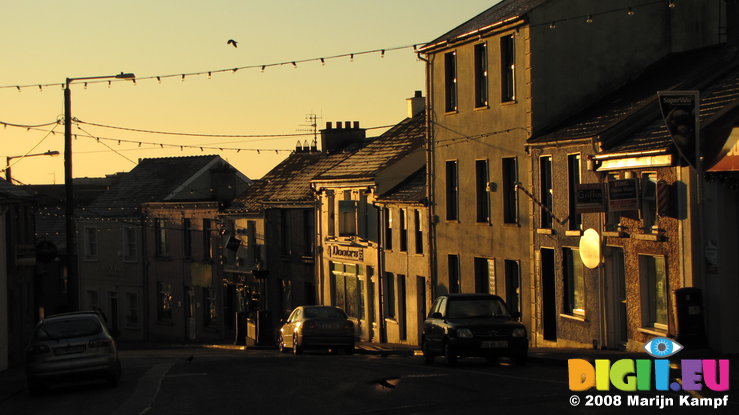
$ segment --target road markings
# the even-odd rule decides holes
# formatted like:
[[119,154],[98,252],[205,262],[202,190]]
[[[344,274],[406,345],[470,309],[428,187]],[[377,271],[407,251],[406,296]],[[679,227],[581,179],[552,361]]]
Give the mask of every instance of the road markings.
[[138,382],[136,388],[128,400],[121,405],[112,415],[142,415],[147,413],[152,407],[161,388],[161,383],[169,371],[176,361],[172,361],[168,363],[154,365]]

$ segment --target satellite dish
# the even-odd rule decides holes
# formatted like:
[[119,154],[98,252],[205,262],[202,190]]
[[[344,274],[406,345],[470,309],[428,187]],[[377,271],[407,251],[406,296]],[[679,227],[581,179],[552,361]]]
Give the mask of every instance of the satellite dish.
[[579,247],[579,251],[582,262],[587,268],[592,269],[597,268],[601,262],[601,241],[600,236],[596,230],[591,228],[586,230],[580,238]]

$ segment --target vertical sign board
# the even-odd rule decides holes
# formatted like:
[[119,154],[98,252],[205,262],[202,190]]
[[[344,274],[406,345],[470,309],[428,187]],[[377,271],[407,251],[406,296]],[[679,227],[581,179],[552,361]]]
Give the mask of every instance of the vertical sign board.
[[700,145],[698,137],[698,131],[699,95],[698,91],[659,91],[658,95],[660,107],[665,124],[677,149],[686,162],[694,167],[698,167],[698,159],[697,157],[700,153]]
[[624,179],[620,180],[608,181],[608,211],[633,211],[639,209],[639,205],[638,184],[637,179]]

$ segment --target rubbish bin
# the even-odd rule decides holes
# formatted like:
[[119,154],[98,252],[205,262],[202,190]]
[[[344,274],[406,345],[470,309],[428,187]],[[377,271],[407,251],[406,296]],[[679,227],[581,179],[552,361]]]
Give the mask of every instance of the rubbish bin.
[[693,287],[686,287],[675,290],[676,309],[677,321],[677,341],[686,347],[699,348],[706,347],[707,341],[705,331],[704,312],[701,289]]

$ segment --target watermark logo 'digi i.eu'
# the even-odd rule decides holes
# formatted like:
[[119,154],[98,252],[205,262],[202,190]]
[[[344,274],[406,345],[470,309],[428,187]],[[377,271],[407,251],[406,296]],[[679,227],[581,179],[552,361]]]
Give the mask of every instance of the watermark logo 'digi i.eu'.
[[612,387],[623,392],[640,391],[681,391],[701,391],[705,387],[710,390],[720,392],[729,390],[729,359],[684,359],[680,361],[680,368],[682,383],[675,381],[670,383],[670,361],[665,358],[673,355],[683,349],[682,345],[668,338],[658,337],[645,344],[645,351],[657,359],[622,359],[612,362],[606,359],[595,359],[595,365],[584,359],[568,359],[569,387],[571,391],[585,391],[594,388],[599,391],[608,391]]

